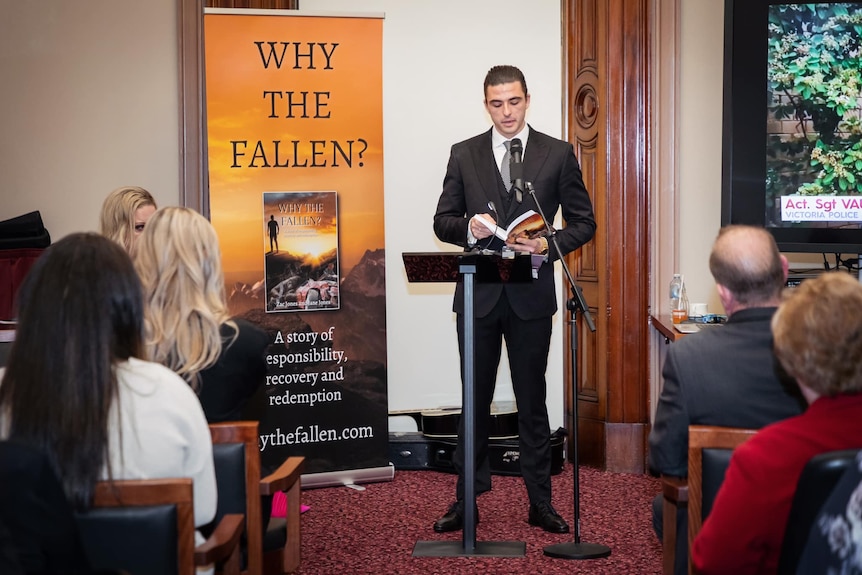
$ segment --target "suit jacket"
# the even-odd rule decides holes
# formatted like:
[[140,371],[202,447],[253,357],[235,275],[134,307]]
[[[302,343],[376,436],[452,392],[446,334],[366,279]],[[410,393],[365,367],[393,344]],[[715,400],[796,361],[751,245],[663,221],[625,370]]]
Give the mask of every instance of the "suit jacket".
[[[452,146],[442,191],[434,218],[434,230],[439,240],[469,249],[467,239],[469,220],[475,214],[491,212],[487,202],[492,201],[498,208],[502,228],[516,217],[532,209],[538,212],[531,195],[525,192],[522,203],[512,202],[509,210],[504,210],[506,194],[492,149],[490,129],[484,133]],[[524,182],[532,182],[538,200],[547,218],[552,221],[560,207],[566,226],[555,234],[563,255],[573,251],[591,239],[596,228],[591,201],[583,182],[581,172],[571,144],[538,132],[531,127],[523,159]],[[540,267],[538,279],[530,283],[492,284],[476,283],[474,291],[476,317],[483,317],[489,313],[504,290],[515,313],[522,319],[533,319],[552,315],[557,310],[552,263],[556,255],[552,246],[547,262]],[[463,314],[463,285],[459,283],[456,288],[453,310]]]
[[687,476],[688,425],[693,424],[727,426],[759,429],[767,424],[799,414],[804,409],[805,403],[794,382],[782,372],[773,353],[770,323],[776,307],[743,309],[733,314],[724,326],[710,328],[684,338],[669,347],[663,370],[664,382],[649,439],[649,467],[654,473],[683,477]]

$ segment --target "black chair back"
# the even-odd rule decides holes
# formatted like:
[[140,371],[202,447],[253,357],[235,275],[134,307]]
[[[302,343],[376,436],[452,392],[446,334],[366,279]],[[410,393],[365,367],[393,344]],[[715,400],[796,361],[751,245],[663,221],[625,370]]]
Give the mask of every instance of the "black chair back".
[[92,567],[99,569],[122,569],[136,575],[171,575],[177,573],[178,559],[177,542],[178,538],[176,508],[173,504],[133,507],[94,508],[87,512],[77,514],[78,528]]
[[[227,514],[247,514],[246,465],[245,443],[213,443],[214,463],[218,493],[218,500],[216,516],[212,525],[216,525]],[[261,528],[264,535],[263,550],[277,549],[284,546],[287,538],[285,521],[276,519],[270,520],[271,502],[273,497],[263,496],[261,500]],[[241,539],[241,564],[243,569],[247,569],[247,532],[244,532]]]
[[804,467],[797,484],[782,544],[778,571],[779,575],[794,574],[818,513],[845,471],[854,463],[859,449],[829,452],[814,456]]
[[734,450],[726,449],[704,449],[702,453],[702,520],[705,520],[709,514],[722,483],[732,455]]
[[[164,478],[158,479],[99,481],[95,486],[91,510],[76,514],[78,528],[88,556],[97,569],[120,569],[135,575],[194,575],[196,564],[193,487],[192,478]],[[204,565],[221,559],[224,548],[220,546],[218,559],[207,556],[208,561],[199,564]]]
[[241,443],[223,443],[213,445],[213,454],[218,493],[218,499],[216,517],[214,523],[217,524],[225,514],[236,513],[246,515],[245,445]]
[[[238,514],[247,515],[246,473],[245,448],[245,443],[213,443],[213,450],[214,465],[218,492],[218,498],[216,516],[211,526],[217,525],[225,514]],[[241,536],[240,551],[240,566],[243,571],[248,570],[247,533],[245,530]]]

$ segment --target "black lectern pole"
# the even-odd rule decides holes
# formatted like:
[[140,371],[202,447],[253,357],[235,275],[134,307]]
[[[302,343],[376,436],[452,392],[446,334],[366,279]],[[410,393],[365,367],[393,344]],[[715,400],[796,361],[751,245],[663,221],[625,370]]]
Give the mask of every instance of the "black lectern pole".
[[475,393],[474,296],[473,292],[476,267],[474,262],[462,262],[459,269],[464,279],[464,366],[462,398],[465,437],[464,444],[464,522],[462,534],[463,549],[466,554],[474,553],[476,546],[476,529],[475,456]]
[[478,254],[465,254],[459,257],[458,270],[463,279],[464,287],[464,344],[463,403],[462,416],[464,420],[464,474],[465,478],[464,509],[464,523],[461,543],[454,541],[419,541],[414,545],[413,556],[426,557],[484,556],[509,557],[525,556],[526,551],[526,543],[517,541],[476,541],[475,444],[475,394],[474,390],[475,368],[474,333],[474,280],[478,270],[480,259],[492,257]]

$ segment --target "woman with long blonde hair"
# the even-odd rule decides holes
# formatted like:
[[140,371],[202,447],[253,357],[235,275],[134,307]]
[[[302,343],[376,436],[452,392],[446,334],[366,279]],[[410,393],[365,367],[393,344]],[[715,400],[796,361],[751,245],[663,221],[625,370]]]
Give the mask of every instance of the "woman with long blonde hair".
[[240,420],[249,399],[264,382],[266,370],[264,354],[268,339],[265,332],[245,320],[230,317],[226,300],[218,237],[210,222],[193,210],[183,207],[167,207],[155,212],[138,241],[134,262],[144,287],[146,339],[147,349],[152,359],[168,367],[184,378],[198,394],[209,422]]
[[112,191],[104,200],[100,215],[100,233],[119,244],[130,254],[134,254],[135,242],[142,232],[149,218],[155,213],[157,206],[154,198],[147,190],[138,186],[123,186]]

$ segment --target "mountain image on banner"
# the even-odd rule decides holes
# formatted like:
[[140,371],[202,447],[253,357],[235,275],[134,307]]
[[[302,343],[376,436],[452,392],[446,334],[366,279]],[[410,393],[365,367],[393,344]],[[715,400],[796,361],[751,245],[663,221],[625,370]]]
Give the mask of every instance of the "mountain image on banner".
[[263,192],[263,210],[265,229],[264,268],[265,272],[266,312],[291,312],[341,309],[339,291],[340,285],[338,250],[338,228],[337,195],[336,191],[316,191],[312,192]]

